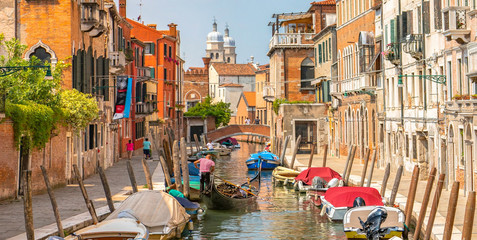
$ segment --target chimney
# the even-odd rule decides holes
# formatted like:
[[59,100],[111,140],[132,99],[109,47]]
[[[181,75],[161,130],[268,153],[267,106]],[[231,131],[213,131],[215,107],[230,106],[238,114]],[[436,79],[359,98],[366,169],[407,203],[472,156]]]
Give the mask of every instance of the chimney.
[[126,0],[119,0],[119,13],[121,17],[126,18]]
[[170,36],[175,37],[177,37],[177,29],[176,31],[177,24],[171,23],[168,25],[169,29]]
[[205,67],[206,69],[206,71],[208,71],[211,59],[210,57],[203,57],[202,59]]
[[157,24],[147,24],[147,27],[151,28],[156,30],[157,26]]

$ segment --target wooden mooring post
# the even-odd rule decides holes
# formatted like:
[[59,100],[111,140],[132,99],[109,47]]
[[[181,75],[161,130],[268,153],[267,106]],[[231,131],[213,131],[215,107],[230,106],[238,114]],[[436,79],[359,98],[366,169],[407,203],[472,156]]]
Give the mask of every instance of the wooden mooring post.
[[364,186],[365,178],[367,170],[368,163],[369,161],[370,153],[371,149],[367,148],[366,150],[366,154],[365,156],[363,168],[361,176],[360,186],[362,187]]
[[293,169],[294,167],[294,165],[296,157],[297,151],[298,151],[301,139],[301,135],[299,135],[296,140],[295,143],[293,151],[293,155],[292,157],[291,164],[290,168]]
[[[162,169],[164,174],[167,186],[171,186],[172,182],[171,184],[170,174],[167,162],[166,161],[162,155],[161,157],[160,151],[153,133],[152,134],[152,129],[151,131],[151,135],[153,139],[154,147],[156,149],[161,166]],[[130,163],[129,161],[128,169],[129,169]],[[137,184],[136,186],[136,193],[137,191]],[[133,177],[134,177],[134,173],[132,172],[133,173]],[[196,135],[195,136],[196,138]],[[192,149],[191,150],[192,152]],[[132,167],[131,168],[132,170]],[[131,178],[131,175],[130,176]],[[135,182],[135,179],[134,180]]]
[[55,218],[57,224],[58,232],[60,237],[65,237],[64,231],[63,228],[61,221],[61,218],[59,212],[58,207],[54,193],[51,187],[51,185],[49,179],[48,174],[44,166],[42,164],[40,167],[42,172],[47,190],[52,206]]
[[380,194],[384,197],[385,196],[386,188],[390,173],[390,163],[388,163],[385,169],[385,173],[384,174],[382,183],[381,188]]
[[357,150],[357,146],[354,146],[352,149],[352,150],[349,162],[347,173],[345,177],[345,179],[344,181],[347,186],[349,183],[349,178],[351,174],[352,167],[354,162],[355,154]]
[[470,240],[472,237],[474,219],[476,200],[476,192],[474,191],[470,191],[472,192],[469,192],[465,210],[464,223],[462,236],[462,240]]
[[453,184],[448,205],[448,209],[447,212],[445,225],[444,229],[443,238],[445,240],[450,240],[452,236],[452,230],[454,226],[455,216],[457,206],[459,191],[460,182],[457,181],[453,183]]
[[[133,193],[134,193],[138,192],[137,183],[135,177],[134,171],[132,167],[130,159],[129,161],[128,159],[126,163],[127,165],[127,166],[128,173],[130,180]],[[160,158],[162,158],[161,156]]]
[[[427,183],[424,193],[423,199],[421,204],[421,208],[419,214],[414,233],[414,237],[416,240],[420,238],[421,232],[422,227],[427,210],[427,208],[429,201],[433,184],[436,176],[437,170],[436,168],[432,168]],[[408,217],[409,218],[411,217],[407,215],[406,215],[406,222]]]
[[196,149],[196,153],[200,152],[200,147],[198,138],[197,134],[194,134],[194,140]]
[[308,163],[308,168],[311,168],[313,160],[315,148],[315,144],[312,144],[310,155]]
[[405,222],[406,226],[409,226],[411,221],[411,217],[412,215],[416,192],[419,179],[419,168],[416,164],[415,166],[412,175],[412,177],[408,194],[404,213],[406,217]]
[[181,171],[180,167],[179,150],[178,141],[176,140],[174,140],[173,145],[173,169],[175,181],[176,186],[178,191],[182,192],[184,190],[182,190]]
[[26,235],[28,240],[35,240],[34,233],[33,213],[32,206],[32,189],[31,174],[32,174],[31,170],[24,170],[23,173],[23,193],[24,213],[25,225]]
[[142,159],[142,164],[145,175],[147,185],[149,190],[153,190],[153,186],[152,177],[151,175],[149,166],[146,160],[144,159]]
[[327,160],[328,144],[325,144],[324,146],[324,150],[322,163],[322,167],[326,167]]
[[369,187],[371,186],[371,182],[374,170],[375,162],[376,164],[377,154],[377,150],[374,150],[372,156],[372,161],[370,166],[370,170],[368,174],[366,186]]
[[94,208],[93,203],[89,198],[85,187],[82,179],[80,173],[76,164],[73,164],[73,168],[75,173],[76,180],[78,183],[83,196],[87,207],[90,214],[92,218],[93,222],[93,224],[97,224],[98,223],[98,219]]
[[346,161],[342,176],[342,177],[344,180],[347,174],[349,164],[353,150],[355,146],[353,145],[352,145],[348,152],[347,160]]
[[184,189],[183,194],[186,196],[184,197],[189,197],[190,187],[189,171],[187,157],[187,151],[185,143],[185,139],[186,138],[182,137],[180,142],[181,142],[180,148],[181,156],[181,165],[183,181],[184,184],[183,185]]
[[394,184],[392,190],[389,203],[391,205],[389,206],[394,206],[395,201],[398,189],[399,189],[400,181],[402,176],[403,170],[403,165],[400,165],[397,171]]
[[444,182],[445,178],[445,174],[440,174],[437,184],[437,188],[436,188],[434,197],[432,205],[431,204],[431,209],[424,237],[424,240],[430,240],[431,235],[433,226],[437,211]]
[[290,137],[291,136],[287,136],[284,141],[283,146],[283,147],[280,158],[280,163],[283,167],[284,164],[284,161],[286,153],[287,147]]
[[102,167],[98,165],[97,169],[100,177],[107,201],[110,212],[113,212],[115,209],[109,185],[107,179],[107,178]]

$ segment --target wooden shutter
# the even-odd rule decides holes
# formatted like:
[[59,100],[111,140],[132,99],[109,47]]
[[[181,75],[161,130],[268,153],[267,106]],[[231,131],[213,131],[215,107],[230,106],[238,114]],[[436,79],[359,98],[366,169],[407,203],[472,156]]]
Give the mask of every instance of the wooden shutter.
[[436,30],[438,29],[442,29],[442,21],[441,4],[441,0],[435,0],[434,3],[434,26]]
[[407,35],[411,33],[408,30],[408,25],[407,27],[408,18],[407,20],[408,15],[407,12],[403,12],[401,16],[402,26],[402,36],[403,38],[407,36]]
[[430,32],[430,5],[429,1],[425,1],[424,3],[423,1],[423,26],[424,34],[429,34]]
[[395,21],[396,23],[395,19],[391,19],[390,22],[390,42],[392,43],[396,43],[396,26]]
[[411,10],[406,12],[407,14],[407,30],[408,34],[412,34],[414,32],[413,29],[413,11]]
[[322,46],[320,43],[318,50],[319,59],[319,63],[322,63]]
[[105,79],[107,87],[105,90],[104,95],[104,99],[105,101],[109,101],[109,94],[110,90],[109,83],[109,62],[110,62],[109,58],[105,58],[107,59],[104,59],[104,63],[103,68],[104,66],[103,72],[105,76]]

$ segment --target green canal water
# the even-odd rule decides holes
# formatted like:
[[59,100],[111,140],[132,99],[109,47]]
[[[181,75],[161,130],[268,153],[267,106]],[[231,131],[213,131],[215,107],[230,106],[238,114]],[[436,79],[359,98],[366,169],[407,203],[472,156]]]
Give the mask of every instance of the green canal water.
[[[264,171],[262,175],[261,187],[257,206],[250,209],[239,211],[221,211],[207,210],[194,221],[194,229],[189,238],[194,239],[345,239],[342,223],[332,223],[324,216],[320,216],[320,209],[307,200],[305,194],[298,194],[291,190],[281,187],[273,187],[271,177],[271,171]],[[245,162],[251,153],[262,151],[263,145],[241,143],[241,148],[233,151],[231,156],[223,157],[216,161],[216,168],[215,175],[222,177],[234,183],[241,183],[246,182],[247,177],[253,177],[255,172],[247,170]]]

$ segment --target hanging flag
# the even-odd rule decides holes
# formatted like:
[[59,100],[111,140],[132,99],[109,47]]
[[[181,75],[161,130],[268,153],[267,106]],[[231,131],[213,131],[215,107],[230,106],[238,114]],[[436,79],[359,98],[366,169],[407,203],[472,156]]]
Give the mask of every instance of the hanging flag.
[[131,105],[131,98],[132,91],[131,93],[132,85],[132,78],[128,78],[127,76],[118,76],[117,79],[117,95],[116,100],[115,113],[113,117],[113,120],[124,118],[129,118],[130,109]]

